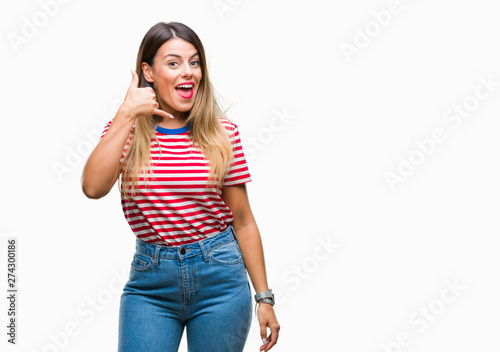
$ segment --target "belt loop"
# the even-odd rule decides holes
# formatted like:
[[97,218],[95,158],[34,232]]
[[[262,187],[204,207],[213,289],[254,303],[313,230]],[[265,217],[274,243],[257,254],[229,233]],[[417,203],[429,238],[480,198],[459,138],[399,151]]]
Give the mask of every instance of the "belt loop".
[[198,245],[199,244],[201,252],[205,262],[209,261],[208,252],[204,245],[203,240],[197,241]]
[[237,237],[234,229],[232,225],[229,225],[231,229],[231,231],[236,242],[238,242],[238,238]]
[[154,265],[156,267],[158,266],[159,256],[160,249],[161,249],[159,245],[156,245],[155,247],[155,251],[153,259]]

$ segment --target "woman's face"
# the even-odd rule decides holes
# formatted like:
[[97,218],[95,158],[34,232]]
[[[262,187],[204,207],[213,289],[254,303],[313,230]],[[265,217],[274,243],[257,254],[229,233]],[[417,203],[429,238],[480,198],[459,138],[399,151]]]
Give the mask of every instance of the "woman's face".
[[199,56],[194,46],[190,43],[182,39],[177,38],[173,38],[168,40],[159,48],[154,59],[152,68],[146,63],[142,63],[142,67],[145,77],[148,82],[154,83],[158,94],[158,102],[162,110],[174,114],[177,112],[188,112],[193,106],[200,82],[202,78],[202,73]]

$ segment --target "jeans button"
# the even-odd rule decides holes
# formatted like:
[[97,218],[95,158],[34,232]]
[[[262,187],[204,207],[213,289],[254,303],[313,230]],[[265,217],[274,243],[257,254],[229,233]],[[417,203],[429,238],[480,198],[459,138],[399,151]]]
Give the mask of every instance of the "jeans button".
[[181,248],[180,252],[183,256],[186,252],[185,248]]

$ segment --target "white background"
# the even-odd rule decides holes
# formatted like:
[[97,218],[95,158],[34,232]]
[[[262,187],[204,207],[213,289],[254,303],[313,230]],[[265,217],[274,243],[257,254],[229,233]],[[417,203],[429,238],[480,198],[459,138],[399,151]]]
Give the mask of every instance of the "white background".
[[[203,42],[208,56],[211,78],[226,107],[233,104],[228,116],[239,125],[253,180],[248,186],[251,204],[263,239],[269,285],[277,294],[276,312],[281,326],[280,339],[272,351],[498,351],[500,286],[498,276],[499,148],[500,62],[498,13],[490,0],[310,1],[219,0],[173,1],[68,1],[61,3],[34,0],[1,3],[1,116],[0,289],[0,350],[11,351],[7,338],[7,238],[17,239],[18,280],[17,351],[116,351],[120,292],[127,279],[136,239],[122,214],[117,186],[102,200],[89,200],[81,192],[80,179],[83,166],[104,124],[113,117],[129,85],[140,41],[149,28],[158,22],[180,21],[195,29]],[[258,351],[261,342],[256,316],[244,351]],[[22,36],[29,23],[37,23],[36,32]],[[401,177],[391,189],[388,173]],[[464,105],[464,119],[451,110]],[[342,50],[342,46],[357,50],[349,55]],[[187,351],[184,334],[180,351]],[[482,81],[493,81],[489,91]],[[65,335],[69,325],[75,336]],[[440,130],[441,138],[430,142]]]

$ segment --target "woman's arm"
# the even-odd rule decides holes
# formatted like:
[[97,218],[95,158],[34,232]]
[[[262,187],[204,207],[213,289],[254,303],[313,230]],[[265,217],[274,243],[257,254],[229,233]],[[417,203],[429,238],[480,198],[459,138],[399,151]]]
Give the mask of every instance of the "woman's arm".
[[[234,219],[232,225],[235,231],[242,254],[244,262],[254,288],[256,293],[269,290],[266,275],[265,264],[262,244],[259,231],[251,210],[245,184],[241,184],[222,188],[222,198],[233,214]],[[264,345],[263,351],[268,351],[272,346],[276,344],[280,327],[275,316],[273,307],[269,304],[263,303],[259,305],[259,311],[258,315],[260,327],[261,337],[267,341]],[[271,328],[271,334],[267,338],[267,327]]]
[[115,183],[120,174],[121,170],[120,159],[134,121],[128,117],[121,111],[119,110],[114,119],[113,122],[104,136],[99,142],[89,157],[85,165],[81,180],[83,193],[89,198],[94,199],[98,199],[107,195]]
[[223,187],[221,196],[223,200],[230,209],[233,214],[234,219],[232,225],[236,233],[243,258],[246,267],[256,293],[269,290],[267,282],[263,249],[259,231],[250,207],[245,184],[235,185],[236,186]]

